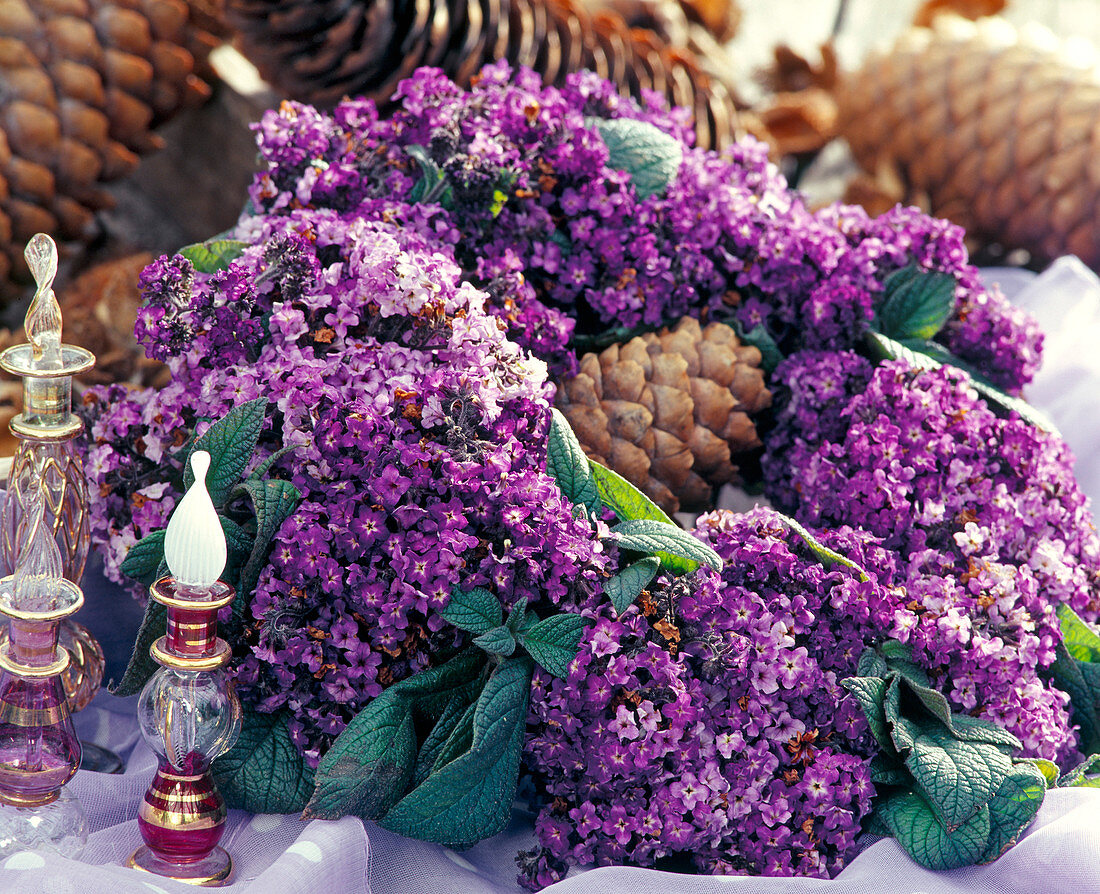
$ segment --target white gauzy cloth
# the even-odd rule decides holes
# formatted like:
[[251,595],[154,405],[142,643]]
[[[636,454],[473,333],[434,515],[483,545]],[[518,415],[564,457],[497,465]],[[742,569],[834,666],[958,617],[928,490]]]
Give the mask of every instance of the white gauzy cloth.
[[[1100,789],[1070,789],[1050,791],[1038,816],[1018,844],[993,864],[937,873],[920,868],[889,838],[871,845],[834,880],[688,876],[631,868],[604,868],[572,873],[568,879],[547,889],[547,894],[968,894],[1045,894],[1049,892],[1100,894]],[[510,830],[461,854],[430,844],[408,840],[354,819],[303,822],[294,816],[252,816],[232,810],[223,842],[236,863],[235,883],[221,890],[257,894],[509,894],[522,890],[515,884],[514,854],[533,845],[531,815],[516,811]],[[89,814],[91,833],[85,854],[77,861],[33,852],[20,852],[0,861],[0,894],[193,894],[193,887],[127,869],[122,865],[140,841],[136,820],[138,806],[155,769],[154,756],[138,735],[133,699],[119,700],[104,694],[75,718],[82,737],[110,747],[127,759],[127,771],[119,777],[80,772],[70,785]],[[1100,280],[1074,258],[1060,260],[1040,276],[1012,269],[986,271],[986,282],[998,282],[1013,301],[1036,315],[1046,334],[1043,369],[1025,396],[1049,413],[1078,457],[1077,478],[1096,505],[1100,491]]]
[[1075,257],[1063,257],[1039,275],[1012,269],[990,269],[982,272],[986,283],[998,283],[1010,301],[1035,316],[1044,333],[1043,364],[1035,379],[1025,390],[1024,397],[1049,415],[1076,456],[1075,474],[1082,491],[1089,496],[1095,512],[1100,503],[1100,278]]

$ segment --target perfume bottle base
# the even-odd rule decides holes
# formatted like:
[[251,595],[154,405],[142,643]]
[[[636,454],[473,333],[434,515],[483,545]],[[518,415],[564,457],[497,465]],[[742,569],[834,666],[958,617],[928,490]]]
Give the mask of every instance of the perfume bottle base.
[[232,879],[233,865],[231,857],[223,848],[217,847],[201,860],[187,864],[172,863],[164,860],[154,854],[147,846],[143,845],[127,860],[127,866],[192,885],[206,887],[218,887],[230,884]]

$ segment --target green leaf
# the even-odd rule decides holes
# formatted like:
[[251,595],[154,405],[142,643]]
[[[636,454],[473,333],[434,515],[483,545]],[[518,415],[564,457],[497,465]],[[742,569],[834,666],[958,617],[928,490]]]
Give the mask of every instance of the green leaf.
[[573,504],[583,506],[590,511],[597,511],[600,505],[595,483],[586,457],[581,446],[564,415],[556,408],[551,408],[551,417],[547,443],[547,473],[554,478],[562,492]]
[[933,720],[912,721],[903,716],[894,724],[893,733],[894,744],[905,757],[905,765],[912,775],[917,789],[924,796],[947,830],[954,830],[967,822],[986,805],[1014,768],[1011,759],[996,747],[984,742],[975,742],[957,739],[943,724]]
[[614,119],[586,118],[585,125],[596,128],[609,150],[608,167],[629,172],[639,201],[663,192],[675,178],[683,158],[683,147],[679,141],[648,122],[622,118]]
[[456,586],[452,590],[449,603],[438,612],[448,622],[458,628],[477,634],[483,634],[499,626],[503,620],[502,608],[498,598],[482,587],[475,587],[466,592]]
[[986,848],[991,828],[989,810],[984,806],[965,823],[950,832],[939,822],[935,813],[926,800],[916,793],[906,791],[891,795],[876,809],[876,813],[911,857],[926,868],[939,871],[972,864],[981,858]]
[[1080,764],[1068,771],[1057,782],[1058,787],[1074,787],[1078,786],[1091,787],[1100,787],[1100,779],[1090,777],[1089,774],[1100,768],[1100,754],[1092,754]]
[[650,556],[636,562],[604,582],[604,591],[610,599],[616,611],[620,617],[634,602],[644,589],[653,579],[660,567],[660,560],[656,557]]
[[875,648],[866,648],[861,654],[857,664],[857,677],[879,677],[883,678],[887,675],[888,669],[885,661]]
[[431,157],[425,147],[417,145],[411,145],[405,148],[406,153],[416,161],[421,170],[421,175],[410,191],[408,200],[411,204],[420,203],[437,203],[449,208],[453,195],[453,191],[446,179],[445,173]]
[[612,470],[589,459],[589,467],[600,499],[605,506],[614,512],[619,521],[649,519],[675,526],[674,521],[655,503],[630,482]]
[[889,734],[883,705],[888,681],[879,677],[850,677],[841,681],[841,685],[851,693],[858,701],[874,738],[887,755],[893,755],[895,750]]
[[464,848],[504,830],[510,815],[518,781],[533,666],[529,657],[517,657],[503,660],[490,677],[477,701],[473,717],[472,740],[469,750],[438,769],[394,806],[380,822],[383,827],[402,835],[438,843],[451,848]]
[[271,541],[285,520],[292,514],[301,498],[300,493],[293,484],[279,479],[260,480],[249,478],[231,491],[231,496],[246,496],[251,503],[256,521],[256,529],[248,558],[241,570],[240,587],[238,597],[246,599],[250,597],[260,574],[267,562]]
[[785,358],[773,336],[769,332],[763,324],[758,324],[750,330],[746,331],[740,321],[734,320],[733,327],[742,343],[757,348],[761,354],[761,365],[765,372],[770,375]]
[[1048,788],[1055,787],[1058,782],[1060,771],[1058,765],[1052,761],[1039,758],[1025,759],[1034,765],[1044,778]]
[[213,762],[212,770],[215,782],[231,807],[258,813],[294,813],[302,810],[309,800],[313,787],[313,773],[292,741],[287,726],[287,716],[283,713],[264,714],[245,709],[239,738],[232,748]]
[[506,628],[514,634],[518,634],[522,630],[530,626],[538,618],[534,614],[527,611],[528,599],[526,596],[521,596],[513,605],[510,611],[506,624]]
[[1063,603],[1057,606],[1057,614],[1060,624],[1063,644],[1070,655],[1077,661],[1095,663],[1100,662],[1100,636],[1077,615],[1068,604]]
[[206,485],[215,506],[222,506],[233,488],[238,484],[253,454],[263,425],[268,401],[266,397],[260,397],[232,409],[221,419],[212,424],[208,430],[193,443],[184,466],[184,490],[190,487],[194,480],[189,457],[197,450],[204,450],[210,453],[211,463],[206,479]]
[[899,340],[911,338],[931,339],[941,330],[954,311],[956,280],[948,274],[911,267],[895,272],[886,278],[877,317],[882,333],[888,337]]
[[520,642],[537,663],[550,673],[563,679],[567,677],[569,664],[576,655],[586,629],[591,625],[591,620],[574,613],[561,613],[536,622],[522,632]]
[[911,775],[905,767],[883,753],[877,753],[872,758],[869,771],[871,780],[876,786],[902,786],[911,787],[912,779]]
[[303,818],[336,819],[349,813],[364,819],[379,819],[398,802],[411,781],[416,759],[416,740],[411,706],[397,686],[391,686],[370,702],[339,735],[318,766],[315,777],[315,789],[303,813]]
[[986,848],[979,861],[984,863],[995,860],[1017,841],[1022,831],[1031,823],[1043,802],[1047,788],[1044,775],[1034,763],[1023,761],[1016,764],[1012,772],[1003,782],[988,805],[990,821],[990,832]]
[[895,640],[886,639],[879,644],[878,649],[890,671],[895,671],[912,682],[924,686],[929,686],[930,682],[925,670],[913,661],[909,645]]
[[155,582],[157,572],[164,560],[164,549],[165,529],[160,529],[152,532],[130,547],[125,558],[120,566],[120,571],[124,574],[137,580],[148,586]]
[[259,480],[265,477],[278,460],[287,455],[292,453],[297,449],[297,445],[289,445],[278,449],[255,467],[249,475],[250,478]]
[[191,262],[196,272],[210,274],[227,269],[232,261],[241,256],[245,249],[249,247],[249,242],[217,237],[210,240],[185,246],[177,252]]
[[133,650],[122,679],[110,690],[115,696],[123,697],[138,694],[146,682],[159,668],[149,654],[149,649],[156,640],[166,634],[166,608],[161,604],[149,598]]
[[[465,722],[468,714],[470,728],[472,736],[472,725],[473,707],[480,690],[480,685],[472,683],[467,691],[453,695],[447,704],[435,725],[419,749],[412,783],[414,787],[425,780],[441,756],[444,746],[448,744],[457,728]],[[461,748],[459,753],[469,749],[469,740]]]
[[472,643],[490,654],[509,657],[515,650],[517,644],[515,634],[506,626],[500,625],[474,638]]
[[1072,657],[1064,643],[1059,643],[1056,652],[1056,659],[1048,671],[1054,683],[1070,696],[1073,722],[1079,727],[1079,749],[1086,754],[1100,752],[1100,664],[1080,661]]
[[473,742],[474,728],[474,721],[477,705],[475,700],[467,705],[458,719],[447,738],[438,750],[430,767],[428,775],[439,770],[470,750]]
[[703,563],[717,571],[722,570],[722,560],[711,548],[691,534],[676,526],[650,519],[636,519],[621,522],[611,529],[621,549],[657,556],[667,570],[678,573],[692,572]]
[[810,549],[811,553],[825,565],[839,564],[852,569],[858,573],[860,580],[865,582],[871,579],[866,571],[857,563],[826,546],[820,541],[806,528],[794,519],[780,513],[775,513],[783,520],[785,524],[801,537]]
[[[1009,395],[969,369],[967,365],[938,345],[931,343],[926,344],[918,350],[913,347],[915,343],[911,341],[905,344],[873,331],[867,331],[865,337],[874,355],[884,359],[902,359],[915,369],[932,370],[948,364],[970,376],[970,384],[980,394],[992,411],[997,412],[1003,417],[1014,411],[1026,422],[1053,434],[1058,434],[1058,429],[1046,414],[1020,398]],[[949,362],[945,362],[944,358],[950,358]]]
[[400,800],[412,780],[417,754],[413,709],[442,712],[454,696],[468,686],[483,664],[481,652],[469,648],[443,665],[419,673],[387,688],[352,719],[321,760],[315,775],[315,789],[303,813],[303,818],[333,819],[352,814],[364,819],[378,819]]

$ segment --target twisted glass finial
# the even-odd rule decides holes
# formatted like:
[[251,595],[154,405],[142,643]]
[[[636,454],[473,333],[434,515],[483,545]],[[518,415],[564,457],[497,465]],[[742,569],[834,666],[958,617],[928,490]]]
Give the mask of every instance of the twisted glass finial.
[[29,268],[38,287],[25,317],[25,331],[32,350],[33,365],[38,369],[45,370],[60,368],[62,361],[61,343],[62,331],[62,314],[52,287],[57,272],[58,258],[55,242],[48,235],[41,233],[34,236],[27,245],[24,254]]
[[53,608],[63,574],[63,563],[59,548],[44,512],[44,499],[40,489],[28,508],[26,534],[14,574],[14,584],[13,607],[27,611],[45,611]]
[[225,566],[227,555],[226,539],[214,506],[206,488],[205,479],[211,460],[207,451],[196,451],[191,458],[191,467],[195,480],[170,517],[165,536],[165,559],[171,574],[179,584],[187,587],[209,588],[218,580]]

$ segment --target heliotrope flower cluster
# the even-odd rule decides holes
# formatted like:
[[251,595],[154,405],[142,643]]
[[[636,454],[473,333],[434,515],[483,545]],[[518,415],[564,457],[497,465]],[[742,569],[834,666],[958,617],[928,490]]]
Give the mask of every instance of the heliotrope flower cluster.
[[279,531],[249,608],[247,649],[234,664],[241,695],[260,711],[290,710],[292,735],[311,762],[366,702],[391,682],[446,658],[457,643],[456,632],[432,610],[446,605],[453,587],[490,586],[507,606],[526,596],[530,605],[568,603],[597,590],[604,558],[590,522],[575,517],[544,469],[549,388],[543,363],[524,356],[483,309],[484,295],[460,280],[458,267],[410,227],[298,210],[287,217],[257,222],[256,244],[223,273],[197,278],[183,257],[159,261],[145,278],[164,285],[151,293],[138,327],[151,352],[168,360],[174,381],[163,391],[122,396],[117,388],[100,394],[112,407],[92,424],[93,448],[89,471],[100,499],[93,517],[94,537],[111,545],[106,571],[114,576],[127,544],[163,524],[174,499],[160,468],[156,483],[132,487],[173,455],[199,417],[216,418],[233,406],[264,394],[272,399],[262,454],[285,444],[295,449],[280,465],[303,495],[300,505]]
[[1015,416],[999,418],[981,401],[965,375],[947,368],[919,372],[898,361],[875,366],[848,352],[810,352],[787,359],[775,373],[781,388],[779,419],[764,462],[769,495],[778,506],[817,527],[851,524],[880,537],[891,561],[873,567],[885,584],[903,587],[908,599],[891,623],[890,636],[912,645],[915,658],[933,673],[957,708],[991,719],[1019,736],[1029,754],[1057,759],[1072,751],[1075,739],[1067,713],[1068,696],[1041,679],[1039,670],[1052,664],[1060,637],[1055,607],[1064,602],[1089,619],[1100,613],[1100,545],[1087,504],[1072,475],[1072,458],[1064,441]]
[[[130,544],[163,524],[178,494],[166,481],[191,431],[257,395],[271,398],[259,458],[291,445],[275,467],[303,492],[301,503],[279,532],[256,589],[235,667],[243,698],[260,711],[288,710],[294,740],[312,762],[362,705],[389,684],[451,655],[463,636],[437,616],[454,586],[487,586],[507,607],[521,598],[585,611],[594,621],[565,682],[536,671],[525,762],[538,785],[538,848],[523,861],[526,884],[545,885],[575,863],[654,862],[686,854],[705,871],[832,875],[849,856],[872,793],[865,763],[873,748],[856,705],[838,687],[865,647],[886,636],[904,640],[957,707],[1007,725],[1034,754],[1061,758],[1074,748],[1064,695],[1041,680],[1059,636],[1052,609],[1061,601],[1096,617],[1100,550],[1063,443],[1018,419],[997,418],[955,372],[916,372],[897,362],[876,368],[858,352],[891,272],[914,265],[954,276],[957,307],[937,339],[994,383],[1016,393],[1038,369],[1041,336],[1034,323],[980,284],[957,227],[901,207],[876,219],[843,205],[812,212],[751,140],[721,156],[693,148],[684,114],[624,99],[592,74],[574,75],[560,91],[502,64],[487,67],[469,91],[424,68],[398,88],[394,116],[382,121],[370,101],[345,101],[330,115],[290,102],[266,114],[257,129],[263,165],[235,235],[251,245],[225,272],[199,277],[182,258],[161,259],[146,271],[138,334],[150,355],[168,360],[174,381],[159,393],[101,389],[89,401],[94,534],[113,577]],[[668,322],[688,312],[768,335],[787,359],[774,376],[776,427],[763,431],[767,494],[869,570],[870,581],[819,563],[773,513],[706,515],[696,532],[727,560],[723,573],[657,583],[619,618],[599,589],[618,561],[545,475],[548,378],[576,362],[570,338]],[[614,167],[598,119],[628,118],[677,142],[683,162],[665,189],[640,197],[628,172]]]
[[[877,219],[843,205],[813,214],[767,158],[765,146],[750,140],[736,145],[724,156],[693,148],[682,112],[670,113],[656,102],[641,107],[589,72],[572,76],[564,88],[543,87],[535,74],[500,63],[486,67],[470,91],[461,90],[435,69],[421,69],[398,88],[393,118],[381,122],[369,102],[345,102],[330,117],[291,102],[266,114],[259,127],[259,147],[267,168],[252,185],[252,203],[268,215],[303,206],[344,210],[381,201],[441,201],[452,230],[446,235],[466,276],[489,293],[491,310],[509,322],[509,336],[561,371],[574,361],[565,344],[571,333],[598,334],[610,327],[656,326],[702,310],[751,330],[762,325],[785,353],[804,347],[851,347],[869,324],[873,302],[890,272],[912,264],[952,274],[958,281],[958,309],[941,337],[949,348],[1006,389],[1018,390],[1037,369],[1040,335],[1033,322],[1011,309],[1000,294],[984,290],[967,258],[961,229],[911,209],[897,209]],[[677,174],[664,190],[643,198],[636,193],[628,173],[613,166],[594,122],[609,118],[635,119],[675,138],[683,155]],[[443,184],[426,192],[418,183],[425,170],[410,152],[421,152],[441,173]]]
[[[547,797],[535,825],[540,847],[520,859],[527,883],[535,888],[559,879],[569,864],[653,863],[671,855],[687,856],[698,870],[713,873],[829,876],[854,854],[856,837],[873,793],[867,762],[874,749],[862,714],[838,683],[855,672],[859,655],[890,628],[900,596],[844,566],[825,568],[773,510],[756,510],[741,516],[723,510],[700,517],[696,532],[725,559],[724,571],[655,585],[619,618],[607,605],[594,606],[595,620],[565,680],[536,676],[526,760]],[[829,541],[849,551],[881,549],[869,538],[844,530]]]

